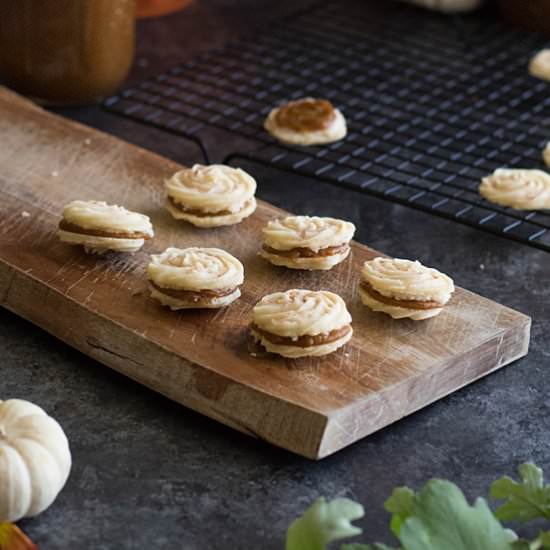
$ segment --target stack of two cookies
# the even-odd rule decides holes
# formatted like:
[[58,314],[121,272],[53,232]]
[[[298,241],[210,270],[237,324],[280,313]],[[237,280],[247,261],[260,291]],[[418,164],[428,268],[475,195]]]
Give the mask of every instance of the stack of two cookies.
[[[224,250],[216,248],[195,247],[180,249],[171,247],[159,255],[152,255],[148,270],[149,285],[152,297],[174,310],[189,309],[214,309],[228,306],[240,297],[240,286],[244,281],[244,268],[239,260]],[[222,165],[205,166],[196,164],[191,168],[180,170],[165,182],[167,197],[166,208],[175,219],[184,221],[200,228],[212,228],[238,224],[253,213],[256,208],[255,192],[256,181],[243,170]]]
[[395,319],[409,318],[416,321],[430,318],[439,314],[454,292],[454,283],[448,276],[435,269],[424,266],[419,262],[401,259],[378,257],[364,263],[359,290],[359,294],[364,305],[376,312],[386,313]]

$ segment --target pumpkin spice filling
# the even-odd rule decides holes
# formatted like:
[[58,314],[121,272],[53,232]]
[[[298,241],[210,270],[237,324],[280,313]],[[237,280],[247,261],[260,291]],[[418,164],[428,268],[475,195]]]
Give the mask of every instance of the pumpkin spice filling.
[[262,249],[267,253],[294,259],[299,258],[318,258],[327,257],[344,253],[349,249],[349,244],[344,244],[323,248],[316,251],[308,248],[299,247],[288,250],[279,250],[264,244]]
[[159,292],[176,299],[188,302],[207,304],[218,298],[220,298],[231,295],[236,291],[238,287],[221,289],[206,289],[191,291],[192,290],[171,289],[158,286],[153,281],[149,281],[150,285]]
[[275,119],[278,126],[283,127],[296,132],[312,132],[325,130],[333,123],[336,117],[336,113],[335,109],[330,101],[322,99],[307,99],[303,100],[292,101],[285,105],[281,106],[277,112]]
[[274,345],[285,346],[294,346],[304,348],[332,343],[346,336],[351,330],[351,325],[347,325],[331,331],[330,332],[316,335],[305,335],[295,338],[280,336],[260,328],[255,324],[251,322],[250,329],[256,333],[262,336]]
[[251,202],[250,200],[245,202],[239,211],[235,212],[228,210],[224,210],[213,212],[208,212],[195,208],[187,208],[182,204],[178,202],[172,197],[169,195],[167,199],[171,206],[185,214],[193,215],[193,216],[206,218],[207,217],[228,216],[233,214],[237,214],[249,206]]
[[362,289],[374,299],[382,303],[392,306],[402,307],[407,309],[420,310],[438,309],[443,307],[445,305],[435,301],[405,300],[397,299],[383,295],[378,292],[366,281],[362,281],[360,285]]
[[141,239],[148,240],[152,237],[150,234],[138,231],[113,231],[97,229],[92,229],[84,228],[78,225],[63,219],[59,223],[59,229],[67,232],[91,236],[109,238],[132,239]]

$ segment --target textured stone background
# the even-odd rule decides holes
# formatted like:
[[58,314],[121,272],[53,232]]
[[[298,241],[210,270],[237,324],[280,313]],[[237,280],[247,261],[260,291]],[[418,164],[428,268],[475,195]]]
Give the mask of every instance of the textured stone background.
[[[61,422],[70,440],[75,464],[70,480],[54,506],[40,517],[20,523],[42,549],[83,548],[221,550],[231,548],[281,550],[287,524],[318,496],[348,496],[364,503],[366,539],[391,542],[382,505],[394,486],[404,484],[417,487],[433,476],[455,480],[471,497],[486,493],[491,480],[503,474],[512,474],[520,462],[533,459],[550,472],[549,401],[547,397],[550,323],[549,254],[386,202],[284,174],[269,173],[254,165],[244,166],[259,180],[259,196],[289,210],[348,218],[359,226],[357,239],[394,256],[417,258],[450,274],[458,284],[533,316],[532,343],[529,356],[317,464],[248,438],[169,401],[107,369],[4,310],[0,310],[0,398],[19,397],[39,403]],[[140,23],[138,54],[132,80],[156,72],[257,23],[298,7],[296,2],[200,0],[189,10],[175,16]],[[155,150],[181,162],[201,161],[192,144],[117,118],[92,107],[62,111],[68,115]],[[222,156],[226,146],[222,136],[212,134],[209,142]]]

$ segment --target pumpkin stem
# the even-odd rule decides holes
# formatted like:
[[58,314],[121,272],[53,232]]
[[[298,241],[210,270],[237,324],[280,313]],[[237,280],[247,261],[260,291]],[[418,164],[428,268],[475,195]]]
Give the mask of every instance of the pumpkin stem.
[[0,523],[0,550],[39,550],[37,546],[15,525],[10,523]]

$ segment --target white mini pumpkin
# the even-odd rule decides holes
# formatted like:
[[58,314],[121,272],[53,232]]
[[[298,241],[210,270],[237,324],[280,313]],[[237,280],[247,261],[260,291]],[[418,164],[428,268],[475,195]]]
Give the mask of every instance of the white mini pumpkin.
[[0,401],[0,522],[14,522],[22,518],[39,514],[51,505],[66,482],[71,468],[71,456],[67,439],[60,425],[39,407],[27,401],[16,399]]

